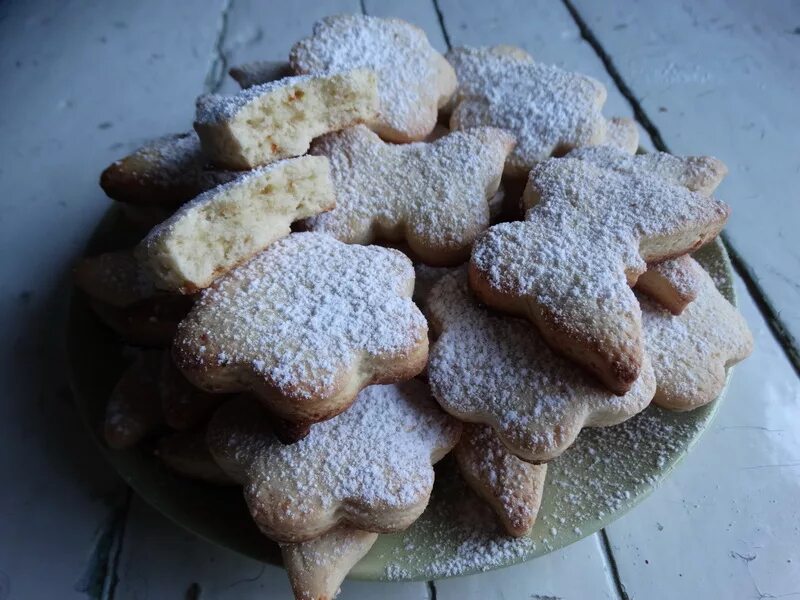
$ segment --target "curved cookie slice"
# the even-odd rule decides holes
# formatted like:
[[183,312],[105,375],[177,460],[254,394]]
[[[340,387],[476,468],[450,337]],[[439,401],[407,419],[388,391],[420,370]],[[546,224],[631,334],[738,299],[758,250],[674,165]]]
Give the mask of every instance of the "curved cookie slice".
[[479,303],[469,291],[465,270],[460,270],[441,278],[429,295],[426,307],[434,332],[439,334],[432,346],[428,366],[428,377],[434,396],[446,411],[464,421],[489,425],[513,454],[526,461],[537,462],[552,460],[572,444],[583,427],[612,425],[622,422],[646,408],[655,393],[655,381],[649,361],[644,358],[640,375],[626,395],[618,396],[608,391],[579,366],[553,353],[535,329],[522,320],[493,312]]
[[156,454],[169,469],[184,477],[218,485],[230,485],[235,483],[215,462],[208,448],[206,441],[206,427],[189,431],[184,431],[172,433],[162,437],[158,441]]
[[191,293],[209,286],[216,278],[265,248],[276,240],[289,234],[291,222],[331,209],[335,204],[334,189],[331,181],[328,160],[323,157],[303,156],[278,162],[249,172],[228,183],[207,192],[181,207],[174,215],[153,229],[138,246],[136,252],[139,261],[156,287],[174,292]]
[[378,534],[342,526],[334,529],[314,539],[304,542],[280,545],[283,560],[296,600],[331,600],[335,597],[346,575],[359,560],[364,557],[377,540]]
[[516,53],[488,48],[474,48],[464,47],[451,50],[447,56],[457,73],[459,85],[450,124],[451,129],[464,129],[482,125],[506,129],[516,137],[517,145],[506,162],[506,174],[510,176],[524,176],[535,163],[556,154],[562,154],[575,147],[602,144],[606,137],[606,121],[600,112],[607,96],[605,87],[592,78],[539,63]]
[[132,345],[157,348],[170,345],[177,329],[178,324],[188,313],[194,302],[194,297],[174,294],[165,294],[156,296],[127,307],[118,307],[92,299],[90,305],[93,311],[103,323],[121,337],[124,342]]
[[157,350],[139,353],[134,361],[123,373],[111,394],[106,409],[104,427],[104,437],[110,448],[121,449],[131,447],[163,425],[163,418],[158,383],[161,355]]
[[158,292],[147,275],[141,268],[132,249],[124,249],[82,258],[74,268],[74,279],[76,286],[93,298],[109,305],[120,308],[128,307],[145,300],[151,300]]
[[202,151],[200,141],[195,132],[166,135],[149,142],[129,155],[113,163],[102,172],[100,185],[107,195],[113,199],[131,204],[176,207],[206,190],[236,178],[237,173],[213,168]]
[[431,143],[388,144],[363,125],[326,136],[315,142],[312,153],[329,158],[336,194],[336,207],[331,211],[311,218],[305,222],[309,230],[326,233],[346,243],[370,244],[379,238],[393,242],[406,241],[413,254],[426,263],[439,266],[458,264],[467,259],[475,238],[490,225],[489,199],[497,192],[505,160],[514,143],[510,135],[498,129],[483,128],[451,133]]
[[455,73],[444,57],[431,46],[423,30],[400,19],[388,19],[359,15],[339,15],[325,18],[315,24],[311,36],[296,43],[290,53],[290,63],[295,72],[303,74],[360,68],[370,68],[378,75],[379,113],[369,125],[382,137],[390,141],[405,142],[422,140],[433,130],[437,120],[437,110],[448,102],[456,87]]
[[607,121],[606,128],[606,136],[602,146],[609,146],[630,155],[636,154],[639,146],[639,132],[636,123],[633,119],[621,117],[613,117]]
[[319,536],[340,525],[376,532],[398,531],[406,528],[421,514],[427,504],[433,486],[434,472],[432,466],[456,445],[461,431],[461,424],[439,410],[423,382],[412,380],[400,384],[370,386],[363,391],[349,410],[314,427],[306,438],[292,445],[283,445],[274,435],[266,411],[254,400],[240,398],[222,406],[212,418],[207,437],[212,455],[225,472],[244,486],[244,495],[254,519],[265,535],[279,542],[300,542]]
[[691,191],[707,196],[711,195],[727,174],[727,167],[718,159],[708,156],[676,156],[662,152],[657,152],[633,155],[610,145],[588,148],[579,148],[570,152],[567,157],[586,161],[600,168],[638,176],[658,177],[668,184],[682,186]]
[[255,61],[235,66],[229,70],[229,74],[240,86],[243,90],[249,88],[285,78],[292,75],[290,67],[287,62],[279,61]]
[[203,293],[194,308],[180,326],[173,348],[176,363],[191,382],[211,392],[254,391],[271,411],[289,422],[312,423],[334,416],[349,406],[360,389],[372,383],[388,383],[411,378],[423,369],[427,359],[427,322],[411,300],[415,275],[410,261],[398,251],[371,246],[346,245],[322,233],[295,233],[278,242],[246,264],[228,274]]
[[640,295],[647,351],[653,362],[657,385],[654,402],[664,408],[680,411],[691,410],[711,402],[718,396],[725,384],[726,368],[744,359],[752,352],[753,340],[747,324],[739,312],[719,292],[710,276],[696,263],[700,281],[698,297],[677,317]]
[[320,135],[373,119],[378,105],[376,74],[364,68],[345,72],[330,73],[313,76],[290,77],[248,88],[233,96],[206,95],[198,98],[194,125],[206,154],[215,165],[236,169],[248,169],[284,158],[301,155],[308,151],[311,140]]
[[547,464],[536,465],[526,462],[511,454],[490,427],[480,425],[466,424],[460,441],[453,452],[462,475],[471,489],[494,509],[507,532],[512,536],[519,537],[526,535],[534,525],[539,511],[547,469]]
[[190,383],[175,365],[170,352],[165,352],[162,361],[159,382],[159,390],[164,421],[169,427],[181,431],[192,429],[205,422],[216,408],[229,398],[223,395],[209,393],[199,389]]
[[688,254],[653,265],[648,265],[647,271],[640,276],[636,283],[636,290],[651,298],[675,315],[679,315],[690,303],[696,299],[702,287],[703,277],[703,269]]
[[499,224],[489,229],[474,245],[470,269],[470,284],[480,299],[495,308],[526,317],[534,323],[552,349],[592,369],[614,393],[626,393],[638,378],[644,355],[641,328],[641,310],[630,287],[646,269],[646,262],[656,262],[693,251],[719,234],[730,212],[725,203],[654,176],[600,167],[584,160],[565,158],[546,160],[532,168],[522,201],[527,211],[523,222]]

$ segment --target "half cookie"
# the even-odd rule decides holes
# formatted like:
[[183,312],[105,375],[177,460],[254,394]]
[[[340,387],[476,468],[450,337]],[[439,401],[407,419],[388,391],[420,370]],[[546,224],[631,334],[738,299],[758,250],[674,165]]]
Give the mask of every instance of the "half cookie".
[[328,160],[323,157],[304,156],[283,161],[257,169],[199,196],[179,209],[173,216],[154,228],[140,244],[137,250],[139,261],[158,288],[189,294],[209,286],[215,279],[289,233],[291,223],[332,208],[335,204],[334,190],[330,177]]
[[315,76],[290,77],[248,88],[233,96],[206,95],[199,98],[194,126],[200,138],[205,153],[216,165],[234,169],[248,169],[283,158],[302,155],[306,152],[312,139],[320,135],[374,119],[378,105],[376,76],[372,71],[360,69]]
[[176,363],[191,382],[211,392],[253,391],[267,408],[290,423],[308,424],[332,417],[347,408],[361,389],[369,384],[401,381],[419,374],[427,360],[427,322],[411,300],[415,275],[410,261],[398,251],[372,246],[347,245],[321,233],[295,233],[277,242],[249,262],[221,278],[202,295],[186,319],[180,324],[173,348]]

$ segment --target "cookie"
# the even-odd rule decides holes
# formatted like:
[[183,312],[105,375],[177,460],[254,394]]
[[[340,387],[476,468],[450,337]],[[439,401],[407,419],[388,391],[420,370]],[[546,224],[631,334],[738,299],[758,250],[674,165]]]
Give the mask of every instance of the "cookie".
[[611,147],[631,155],[636,154],[639,146],[639,132],[636,123],[633,119],[621,117],[613,117],[606,122],[606,135],[604,140],[601,145]]
[[317,538],[304,542],[280,545],[284,566],[289,577],[296,600],[332,600],[337,594],[340,586],[347,574],[358,561],[366,555],[377,539],[379,534],[345,527],[338,527]]
[[163,418],[168,426],[179,431],[190,430],[206,422],[215,409],[230,398],[224,395],[208,393],[196,387],[189,382],[175,365],[170,352],[164,352],[159,377],[159,389]]
[[460,269],[442,277],[434,286],[425,303],[436,341],[432,344],[428,366],[428,379],[434,396],[445,411],[463,421],[491,426],[505,446],[516,456],[528,462],[545,462],[558,456],[574,442],[582,428],[614,425],[626,420],[646,408],[655,393],[655,381],[649,360],[644,356],[640,375],[626,394],[619,396],[609,391],[581,367],[551,351],[537,330],[524,320],[492,311],[478,302],[469,289],[465,269]]
[[163,436],[159,439],[155,453],[169,469],[184,477],[218,485],[231,485],[235,483],[215,462],[208,448],[206,441],[206,428],[202,427],[196,430],[176,432]]
[[645,297],[640,296],[647,351],[653,362],[657,386],[654,402],[667,409],[679,411],[691,410],[709,403],[719,396],[725,384],[726,368],[744,359],[752,352],[753,340],[746,322],[738,311],[718,291],[711,277],[696,263],[700,283],[697,298],[678,316],[673,315]]
[[216,166],[234,169],[249,169],[285,158],[305,154],[312,139],[320,135],[374,119],[378,105],[376,73],[366,69],[353,69],[310,76],[290,77],[248,88],[233,96],[208,95],[198,98],[194,125],[202,144],[203,151]]
[[[474,245],[470,267],[470,283],[480,300],[495,308],[530,319],[553,349],[592,370],[614,393],[625,394],[638,378],[644,358],[639,305],[630,287],[646,269],[646,265],[691,252],[717,236],[729,216],[729,208],[720,201],[669,182],[659,176],[602,167],[585,160],[562,158],[540,162],[532,169],[523,197],[526,221],[492,226]],[[615,150],[618,156],[634,158]]]
[[124,249],[82,258],[76,265],[73,272],[73,278],[76,286],[92,298],[109,305],[121,308],[128,307],[153,298],[158,292],[147,275],[141,268],[132,249]]
[[118,307],[90,298],[90,306],[99,319],[127,344],[155,348],[169,347],[177,330],[178,323],[187,315],[193,304],[194,297],[174,294],[166,294],[156,296],[127,307]]
[[138,353],[133,363],[124,371],[109,398],[106,409],[103,433],[107,444],[113,449],[122,449],[131,447],[163,425],[163,418],[158,383],[161,355],[157,350]]
[[501,442],[491,427],[471,424],[465,424],[461,439],[453,452],[462,475],[472,490],[493,508],[508,534],[517,537],[525,536],[534,525],[539,511],[547,469],[547,464],[536,465],[521,460],[510,452]]
[[249,88],[285,78],[292,75],[290,66],[287,62],[279,61],[255,61],[235,66],[229,70],[229,74],[240,86],[243,90]]
[[252,516],[265,535],[279,542],[301,542],[320,536],[339,525],[375,532],[399,531],[409,526],[425,510],[435,478],[432,466],[456,445],[461,431],[460,423],[443,413],[432,399],[426,385],[416,379],[400,384],[371,386],[362,391],[355,402],[347,411],[314,427],[306,438],[292,445],[284,445],[274,436],[267,414],[258,402],[242,397],[223,405],[210,421],[207,439],[212,455],[225,472],[244,487],[244,494]]
[[289,234],[291,222],[334,208],[335,203],[334,190],[330,175],[328,160],[323,157],[303,156],[278,162],[251,171],[228,183],[208,191],[183,206],[167,220],[153,229],[137,247],[136,256],[151,281],[159,289],[187,294],[208,287],[215,279],[237,265],[244,262],[276,240]]
[[359,126],[326,136],[315,142],[311,153],[329,158],[336,195],[336,206],[332,211],[307,219],[306,226],[309,230],[328,234],[346,243],[368,244],[378,240],[405,241],[415,257],[426,263],[439,266],[459,264],[467,259],[474,240],[490,223],[489,199],[497,192],[506,157],[514,144],[513,137],[498,129],[481,128],[451,133],[431,143],[420,142],[400,145],[386,143],[365,126]]
[[579,159],[590,163],[600,168],[643,177],[658,177],[668,184],[682,186],[691,191],[707,196],[711,195],[727,174],[727,167],[718,159],[708,156],[676,156],[662,152],[657,152],[633,155],[609,145],[575,149],[568,154],[568,158]]
[[111,199],[132,204],[176,207],[204,191],[233,179],[237,173],[213,168],[201,148],[200,141],[194,131],[184,133],[165,135],[147,143],[129,155],[111,164],[101,173],[100,186]]
[[464,129],[479,126],[492,126],[508,130],[518,141],[506,163],[506,174],[513,177],[524,176],[535,163],[554,155],[561,155],[573,148],[603,143],[606,137],[606,121],[600,112],[607,96],[605,87],[594,79],[537,62],[529,57],[508,49],[463,47],[451,50],[446,56],[457,72],[459,84],[450,121],[451,129]]
[[368,124],[383,138],[395,142],[422,141],[435,127],[438,109],[448,102],[456,87],[455,73],[444,57],[431,46],[423,30],[400,19],[386,19],[362,15],[339,15],[325,18],[315,24],[311,36],[296,43],[291,50],[289,63],[297,74],[314,74],[368,67],[378,75],[379,114]]
[[244,265],[219,279],[213,287],[203,292],[195,307],[180,325],[173,348],[176,364],[192,383],[211,392],[254,391],[269,410],[290,423],[313,423],[333,416],[347,408],[361,388],[373,383],[388,383],[411,378],[423,369],[427,359],[427,322],[411,300],[415,277],[410,261],[396,250],[344,244],[327,235],[315,233],[296,233],[282,239]]
[[699,294],[703,279],[703,271],[699,264],[687,254],[653,265],[649,265],[646,271],[637,280],[635,289],[654,300],[675,315],[679,315]]

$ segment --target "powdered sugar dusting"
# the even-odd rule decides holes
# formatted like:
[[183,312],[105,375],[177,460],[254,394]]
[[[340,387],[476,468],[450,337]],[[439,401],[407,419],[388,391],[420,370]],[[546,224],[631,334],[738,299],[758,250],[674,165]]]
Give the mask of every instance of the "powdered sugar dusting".
[[[338,416],[314,426],[308,436],[294,444],[284,445],[275,438],[262,407],[254,400],[241,398],[222,407],[210,423],[208,438],[212,453],[221,465],[236,465],[231,475],[244,484],[247,494],[266,506],[251,508],[257,511],[255,519],[286,519],[301,521],[337,514],[354,527],[374,523],[375,513],[384,514],[387,509],[408,509],[425,502],[432,489],[434,477],[432,462],[454,446],[460,434],[460,424],[440,410],[430,397],[427,386],[420,381],[412,380],[398,385],[376,385],[364,389],[350,408]],[[276,523],[261,521],[270,531]]]
[[297,73],[317,73],[366,67],[377,72],[380,103],[380,123],[391,129],[409,134],[415,139],[423,138],[435,125],[437,107],[449,99],[455,86],[455,78],[443,57],[434,50],[422,30],[399,19],[388,19],[359,15],[342,15],[325,18],[316,24],[312,36],[300,41],[292,49],[289,62]]
[[451,133],[432,143],[387,144],[363,125],[322,137],[315,143],[311,154],[327,156],[331,163],[331,171],[337,192],[337,207],[333,210],[307,220],[310,230],[325,232],[348,243],[369,243],[376,238],[407,239],[412,248],[467,253],[476,236],[489,225],[488,197],[497,190],[505,159],[513,144],[513,138],[504,131],[486,128]]
[[414,274],[410,261],[397,251],[382,248],[346,245],[324,234],[299,233],[280,240],[246,264],[229,273],[204,292],[190,314],[180,325],[175,345],[189,362],[252,372],[283,392],[300,399],[333,392],[341,376],[360,357],[406,356],[427,334],[426,321],[410,299]]
[[517,146],[509,158],[509,167],[522,174],[536,162],[572,148],[602,143],[605,139],[606,123],[600,112],[606,98],[606,90],[600,83],[589,77],[539,63],[516,54],[489,48],[465,48],[452,49],[447,56],[457,74],[459,85],[450,124],[453,129],[487,125],[508,129],[517,139]]
[[642,374],[625,396],[618,396],[606,390],[581,368],[553,353],[534,328],[528,322],[489,311],[474,300],[468,288],[465,270],[461,270],[445,276],[435,285],[428,298],[427,307],[438,337],[430,352],[428,376],[434,395],[448,412],[466,420],[491,425],[512,452],[528,460],[547,460],[559,454],[572,443],[582,427],[618,423],[644,409],[651,400],[656,385],[649,364],[645,363]]

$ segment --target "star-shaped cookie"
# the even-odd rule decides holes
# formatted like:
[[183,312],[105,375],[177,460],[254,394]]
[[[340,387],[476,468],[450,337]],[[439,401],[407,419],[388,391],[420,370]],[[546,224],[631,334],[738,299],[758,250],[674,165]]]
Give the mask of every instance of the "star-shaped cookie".
[[377,118],[369,124],[384,139],[398,142],[420,141],[433,130],[437,120],[438,109],[448,102],[456,87],[455,73],[444,57],[431,46],[423,30],[400,19],[389,19],[360,15],[339,15],[325,18],[315,24],[311,36],[296,43],[290,53],[290,65],[297,74],[311,74],[368,67],[377,73],[378,79],[379,110]]
[[709,403],[718,396],[725,384],[726,368],[744,359],[752,352],[753,340],[746,322],[739,312],[718,291],[710,275],[695,263],[695,267],[699,275],[699,289],[697,297],[679,316],[673,315],[645,297],[640,296],[647,352],[653,363],[657,385],[654,402],[662,407],[679,411],[691,410]]
[[372,246],[348,245],[320,233],[295,233],[281,240],[204,291],[187,318],[180,324],[173,347],[175,362],[189,380],[201,388],[215,392],[253,391],[267,408],[290,423],[309,424],[331,417],[348,408],[361,388],[373,383],[388,383],[411,378],[423,369],[427,358],[427,322],[411,300],[415,275],[410,261],[398,251]]
[[306,220],[309,230],[327,233],[346,243],[368,244],[380,239],[394,242],[405,241],[414,255],[424,262],[435,265],[459,264],[467,259],[475,238],[490,225],[489,199],[497,192],[506,157],[515,143],[507,132],[491,128],[479,128],[448,134],[431,143],[422,142],[399,145],[386,143],[366,127],[358,126],[322,138],[314,143],[311,153],[329,158],[336,195],[336,208]]
[[451,50],[447,55],[457,74],[459,83],[450,120],[451,129],[463,129],[478,126],[492,126],[508,130],[518,141],[506,164],[506,174],[515,177],[524,176],[535,163],[577,147],[602,144],[606,137],[606,121],[600,112],[607,96],[605,87],[594,79],[537,62],[520,50],[507,47],[493,48],[475,48],[464,47]]
[[702,267],[687,254],[679,257],[648,266],[647,271],[640,276],[636,283],[636,290],[644,294],[652,299],[675,315],[679,315],[699,294],[702,287]]
[[554,350],[590,368],[614,393],[626,393],[638,378],[643,360],[640,307],[630,287],[646,269],[646,262],[656,262],[691,252],[717,236],[726,221],[730,210],[723,202],[669,182],[658,176],[607,168],[574,157],[544,160],[532,169],[522,200],[527,211],[523,222],[494,225],[474,245],[470,267],[470,284],[481,300],[498,309],[529,318]]
[[581,367],[553,353],[536,330],[523,320],[494,312],[480,304],[469,290],[465,269],[460,269],[441,278],[434,286],[425,303],[436,341],[432,345],[428,367],[428,379],[435,398],[446,411],[463,421],[491,426],[509,451],[525,461],[540,462],[552,460],[573,443],[583,427],[615,425],[638,413],[649,404],[655,391],[655,381],[649,361],[644,357],[640,375],[626,395],[618,396],[609,391]]
[[211,420],[207,438],[212,455],[223,470],[244,487],[244,494],[252,516],[265,535],[279,542],[301,542],[317,537],[340,525],[373,532],[387,532],[405,529],[421,514],[427,504],[433,486],[434,472],[432,466],[454,447],[461,433],[460,423],[439,409],[425,384],[416,379],[399,384],[371,386],[362,391],[353,405],[345,412],[312,428],[308,436],[295,444],[284,445],[274,436],[268,416],[258,402],[243,397],[222,406]]
[[546,464],[531,464],[520,459],[511,453],[502,443],[491,427],[472,424],[465,424],[460,442],[453,451],[461,473],[468,485],[494,509],[507,532],[512,536],[519,537],[527,534],[535,523],[541,502],[547,468]]

